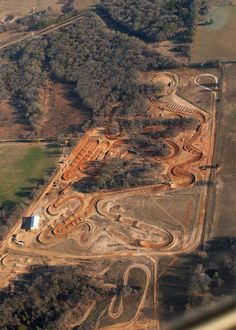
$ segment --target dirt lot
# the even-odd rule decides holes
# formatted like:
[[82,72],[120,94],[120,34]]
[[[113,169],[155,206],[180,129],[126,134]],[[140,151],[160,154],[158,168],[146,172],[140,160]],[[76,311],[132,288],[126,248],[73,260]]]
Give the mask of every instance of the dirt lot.
[[2,20],[6,15],[10,15],[11,14],[17,17],[17,18],[22,17],[28,14],[32,8],[42,9],[46,9],[49,5],[54,11],[60,12],[61,6],[61,4],[59,4],[58,0],[20,0],[22,1],[16,0],[0,0],[0,20]]
[[55,138],[62,134],[73,132],[73,128],[85,121],[86,115],[82,110],[82,106],[79,102],[78,97],[71,95],[73,88],[67,85],[58,84],[58,83],[56,84],[50,84],[45,91],[47,100],[44,105],[45,107],[45,112],[44,121],[45,122],[41,123],[42,129],[40,130],[38,135],[43,138]]
[[209,19],[213,18],[214,22],[212,25],[198,26],[197,29],[192,47],[191,54],[191,62],[194,63],[205,62],[213,59],[232,60],[236,60],[236,45],[234,41],[236,32],[236,27],[235,23],[236,17],[236,6],[223,6],[221,7],[217,7],[212,9],[209,14]]
[[101,0],[75,0],[74,3],[75,8],[79,10],[82,10],[88,8],[90,6],[95,4],[99,2]]
[[[49,83],[42,92],[42,98],[41,98],[44,109],[43,121],[40,122],[38,131],[36,135],[39,138],[56,138],[61,135],[66,134],[73,133],[73,126],[76,130],[77,126],[82,124],[88,117],[88,112],[84,111],[82,106],[76,96],[71,95],[73,88],[66,85]],[[24,120],[9,102],[5,101],[0,101],[0,140],[16,139],[23,138],[31,138],[35,136],[34,132],[30,128],[30,127],[24,124]]]
[[6,101],[1,101],[0,104],[0,140],[9,139],[19,138],[24,136],[26,137],[30,135],[30,131],[28,126],[23,124],[21,119],[16,111],[10,103]]
[[218,162],[220,166],[220,170],[216,178],[216,185],[211,189],[209,213],[208,216],[210,221],[213,217],[213,224],[211,230],[211,237],[232,236],[236,236],[236,221],[235,217],[236,211],[236,205],[235,201],[236,197],[236,190],[235,192],[236,181],[235,171],[236,165],[236,128],[235,104],[236,100],[236,64],[229,64],[225,65],[224,76],[224,84],[223,82],[224,89],[222,103],[220,110],[219,119],[217,139],[217,152],[215,158],[215,162]]

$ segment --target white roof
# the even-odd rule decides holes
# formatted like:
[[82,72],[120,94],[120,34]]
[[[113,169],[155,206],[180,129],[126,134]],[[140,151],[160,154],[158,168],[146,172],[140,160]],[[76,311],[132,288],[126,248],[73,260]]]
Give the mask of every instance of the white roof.
[[31,219],[30,228],[33,229],[37,229],[39,225],[40,217],[39,215],[33,215],[32,217],[31,215]]

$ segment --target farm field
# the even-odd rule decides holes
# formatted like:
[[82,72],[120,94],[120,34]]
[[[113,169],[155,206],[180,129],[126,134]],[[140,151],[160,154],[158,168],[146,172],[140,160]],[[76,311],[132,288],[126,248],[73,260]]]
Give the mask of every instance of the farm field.
[[47,144],[35,143],[36,144],[28,143],[5,143],[0,145],[0,174],[1,178],[0,195],[0,205],[5,202],[9,201],[18,203],[24,197],[36,186],[37,182],[45,176],[45,173],[55,166],[59,155],[60,155],[60,149],[55,147],[50,148],[45,145]]
[[236,193],[235,189],[236,181],[235,173],[236,161],[236,153],[235,155],[236,145],[235,129],[236,121],[235,113],[236,89],[236,64],[225,64],[223,69],[224,79],[224,85],[222,101],[222,113],[219,119],[218,119],[220,123],[216,143],[216,152],[215,161],[220,164],[220,170],[217,176],[216,185],[210,189],[208,222],[210,226],[209,230],[211,237],[236,236],[236,222],[235,217],[236,207],[235,203]]
[[191,63],[197,63],[204,62],[212,60],[228,60],[232,61],[236,59],[236,45],[233,41],[235,37],[236,31],[236,27],[235,23],[236,17],[236,6],[219,6],[211,10],[207,19],[213,19],[213,24],[202,26],[197,26],[194,41],[191,47]]

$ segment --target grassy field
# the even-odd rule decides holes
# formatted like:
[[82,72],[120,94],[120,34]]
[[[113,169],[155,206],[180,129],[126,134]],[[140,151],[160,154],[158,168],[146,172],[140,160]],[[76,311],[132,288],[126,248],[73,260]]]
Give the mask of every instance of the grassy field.
[[81,10],[85,9],[92,5],[96,4],[100,1],[98,0],[75,0],[74,4],[76,8],[76,9]]
[[207,220],[209,224],[210,237],[224,237],[222,236],[236,237],[236,205],[235,201],[236,197],[236,192],[235,188],[236,184],[236,177],[235,173],[236,163],[236,137],[235,132],[236,118],[235,113],[236,91],[236,64],[228,64],[224,66],[224,75],[222,99],[220,108],[221,114],[218,120],[217,137],[215,148],[216,148],[214,163],[218,163],[221,169],[215,178],[216,184],[210,189]]
[[191,62],[196,63],[203,62],[214,59],[231,60],[236,60],[236,44],[234,41],[236,33],[236,26],[235,22],[236,18],[236,6],[221,6],[223,7],[218,7],[211,11],[206,19],[213,19],[213,24],[202,26],[198,26],[196,32],[191,52]]
[[45,144],[39,143],[35,144],[29,143],[6,143],[4,144],[0,144],[0,175],[1,179],[0,192],[0,205],[4,202],[9,201],[18,202],[30,192],[37,184],[38,180],[42,179],[45,175],[56,163],[60,154],[60,149],[57,147],[49,147]]

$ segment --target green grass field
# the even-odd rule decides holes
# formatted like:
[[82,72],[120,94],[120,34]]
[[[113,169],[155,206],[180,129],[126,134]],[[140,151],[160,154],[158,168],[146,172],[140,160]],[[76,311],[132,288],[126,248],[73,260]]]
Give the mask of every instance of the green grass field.
[[233,61],[236,60],[236,45],[235,41],[236,29],[236,6],[222,6],[217,8],[216,8],[210,12],[207,19],[213,19],[213,24],[202,26],[197,27],[194,39],[191,50],[191,62],[194,63],[204,62],[206,61],[218,59],[223,60],[229,60]]
[[52,147],[42,143],[6,143],[0,145],[0,205],[5,202],[9,201],[19,203],[22,198],[26,197],[30,192],[45,175],[51,169],[55,166],[61,151],[59,147],[52,146]]

